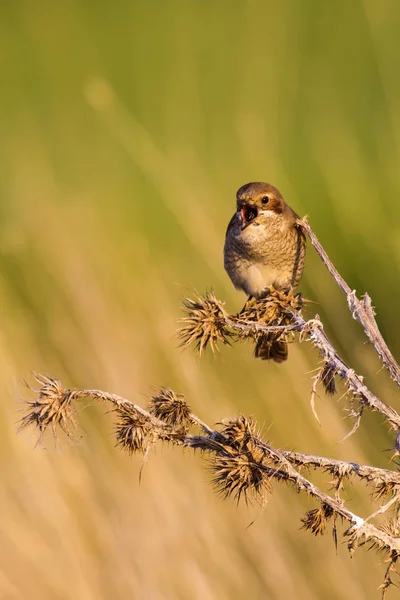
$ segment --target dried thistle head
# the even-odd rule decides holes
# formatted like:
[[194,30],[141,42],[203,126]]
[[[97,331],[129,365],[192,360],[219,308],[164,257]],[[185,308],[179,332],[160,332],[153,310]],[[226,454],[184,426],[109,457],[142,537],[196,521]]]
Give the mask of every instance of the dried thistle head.
[[68,437],[73,438],[71,429],[76,428],[76,422],[74,418],[74,408],[72,403],[73,391],[63,388],[60,381],[45,375],[33,373],[33,377],[40,386],[39,388],[32,387],[27,382],[26,386],[38,396],[32,401],[25,401],[28,407],[27,412],[20,421],[20,429],[23,429],[30,425],[34,425],[39,431],[41,437],[50,426],[54,435],[57,439],[57,428],[60,428]]
[[382,524],[380,528],[386,533],[391,536],[395,538],[400,539],[400,516],[396,515],[395,517],[390,517],[386,522]]
[[289,324],[291,321],[291,313],[300,311],[303,305],[303,301],[300,294],[294,294],[292,290],[278,290],[271,286],[268,293],[265,297],[257,299],[252,297],[247,301],[244,307],[237,317],[245,321],[252,321],[269,326],[283,324]]
[[315,536],[322,535],[325,533],[328,521],[334,516],[334,511],[329,505],[322,503],[319,508],[308,511],[304,517],[301,520],[303,524],[302,527],[306,530],[311,531]]
[[180,394],[176,394],[173,390],[162,387],[151,399],[148,407],[151,414],[173,427],[181,427],[188,428],[191,423],[191,412],[190,408],[184,399],[184,396]]
[[277,290],[271,286],[268,294],[264,297],[259,299],[253,298],[249,299],[240,313],[233,319],[239,324],[246,325],[238,335],[242,339],[251,338],[257,342],[262,340],[265,345],[266,340],[271,343],[281,340],[287,342],[290,332],[284,331],[274,331],[264,332],[259,326],[277,327],[293,325],[293,312],[299,312],[302,307],[303,301],[300,294],[293,294],[293,290]]
[[[173,404],[175,395],[171,390],[162,389],[157,397],[153,397],[152,402],[153,409],[150,413],[140,412],[135,405],[129,403],[120,405],[115,409],[117,420],[115,431],[118,446],[126,450],[129,454],[140,453],[146,455],[152,444],[155,444],[158,440],[172,443],[176,445],[182,445],[185,440],[188,428],[184,421],[185,409],[182,400],[176,397],[176,404],[169,413],[165,397],[170,399],[169,405]],[[178,419],[173,424],[172,421],[174,417]],[[164,399],[160,398],[162,392]],[[180,405],[177,407],[178,401]]]
[[156,430],[149,419],[144,415],[138,412],[135,408],[128,405],[121,405],[115,411],[117,414],[117,421],[115,429],[115,433],[117,441],[116,445],[124,449],[130,454],[140,452],[144,454],[150,444],[156,438]]
[[216,298],[213,292],[209,292],[203,297],[197,293],[194,300],[187,298],[183,300],[184,309],[187,315],[179,321],[185,325],[178,330],[177,334],[181,341],[182,348],[186,348],[193,343],[195,343],[200,356],[209,343],[213,353],[218,349],[218,342],[228,345],[231,334],[227,329],[225,315],[222,305]]
[[243,496],[247,502],[250,496],[256,497],[270,490],[271,469],[264,464],[267,458],[266,451],[257,443],[255,422],[242,416],[222,423],[220,442],[212,444],[215,455],[212,464],[212,470],[214,474],[213,483],[221,494],[225,497],[233,496],[238,502]]
[[319,374],[319,378],[323,385],[326,393],[332,395],[336,393],[336,389],[335,376],[337,372],[335,364],[332,360],[327,360],[324,364]]
[[377,479],[370,478],[370,484],[374,486],[374,489],[371,495],[376,500],[382,500],[385,496],[390,494],[391,496],[398,495],[400,491],[399,485],[394,481],[387,480],[383,480],[379,478]]
[[249,448],[247,452],[238,451],[233,448],[226,447],[223,452],[215,455],[211,468],[214,475],[212,482],[219,493],[225,498],[233,497],[238,503],[243,496],[247,503],[250,497],[264,496],[265,492],[271,492],[270,478],[267,470],[263,468],[264,453],[261,448],[253,444],[253,448]]
[[247,418],[243,415],[240,415],[233,419],[223,421],[221,424],[222,426],[220,432],[226,439],[226,444],[238,451],[246,450],[249,443],[251,441],[257,436],[257,428],[256,424],[252,418]]

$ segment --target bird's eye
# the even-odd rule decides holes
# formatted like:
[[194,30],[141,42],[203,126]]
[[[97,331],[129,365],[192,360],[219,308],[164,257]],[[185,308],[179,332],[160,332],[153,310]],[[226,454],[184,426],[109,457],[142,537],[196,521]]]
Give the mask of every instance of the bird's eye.
[[269,197],[268,196],[264,196],[261,201],[262,201],[263,206],[264,205],[268,204],[269,200]]

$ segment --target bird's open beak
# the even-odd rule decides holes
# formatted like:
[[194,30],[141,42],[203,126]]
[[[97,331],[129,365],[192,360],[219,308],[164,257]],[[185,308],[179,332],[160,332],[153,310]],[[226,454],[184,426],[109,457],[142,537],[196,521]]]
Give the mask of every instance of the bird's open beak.
[[242,229],[243,229],[249,225],[258,215],[258,208],[254,205],[247,204],[241,207],[240,213],[242,222]]

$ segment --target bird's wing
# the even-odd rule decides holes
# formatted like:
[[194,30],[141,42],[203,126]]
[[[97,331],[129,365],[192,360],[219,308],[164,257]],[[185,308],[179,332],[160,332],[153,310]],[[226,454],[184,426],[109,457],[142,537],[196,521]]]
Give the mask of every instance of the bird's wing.
[[226,232],[226,236],[227,236],[230,229],[232,228],[237,217],[237,213],[235,212],[230,221],[227,228]]

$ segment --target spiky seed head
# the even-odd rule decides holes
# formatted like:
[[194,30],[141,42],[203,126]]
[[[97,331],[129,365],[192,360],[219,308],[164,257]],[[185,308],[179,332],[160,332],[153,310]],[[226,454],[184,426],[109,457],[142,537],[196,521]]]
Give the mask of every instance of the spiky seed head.
[[222,421],[221,433],[227,440],[227,444],[239,451],[246,450],[249,442],[254,438],[257,437],[257,427],[252,418],[247,418],[243,414],[233,419]]
[[176,393],[170,389],[162,387],[151,399],[148,407],[151,414],[173,427],[181,427],[188,428],[191,423],[191,412],[190,408],[184,399],[184,396]]
[[117,441],[116,445],[124,449],[130,454],[139,452],[144,453],[154,434],[154,430],[149,419],[128,405],[119,407],[115,410],[118,418],[115,429],[115,433]]
[[239,315],[239,317],[247,321],[253,321],[267,325],[275,324],[286,317],[290,319],[290,317],[293,311],[299,312],[303,305],[303,300],[300,294],[295,294],[290,290],[280,290],[270,287],[268,292],[263,298],[250,298],[246,303]]
[[214,475],[212,482],[218,492],[225,498],[232,496],[238,503],[242,497],[248,502],[250,498],[260,496],[265,497],[265,493],[271,491],[270,479],[263,468],[262,461],[264,456],[260,448],[254,447],[251,452],[239,452],[232,448],[225,451],[224,454],[217,454],[214,459],[211,468]]
[[385,523],[383,523],[380,527],[384,532],[393,537],[400,539],[400,520],[398,516],[394,517],[390,517]]
[[28,408],[26,413],[20,421],[20,429],[23,429],[30,425],[34,425],[39,431],[41,437],[50,426],[55,437],[57,437],[57,428],[59,428],[68,436],[72,438],[72,429],[76,428],[76,422],[74,418],[74,410],[72,402],[73,395],[73,391],[63,388],[60,381],[43,374],[33,373],[33,377],[39,385],[38,389],[27,383],[27,387],[36,394],[36,398],[32,401],[26,401]]
[[395,482],[388,480],[389,481],[381,480],[375,481],[371,477],[371,482],[375,487],[374,491],[373,491],[372,495],[376,500],[380,500],[384,498],[387,494],[396,495],[400,493],[400,489],[399,485]]
[[315,536],[322,535],[325,533],[328,521],[334,516],[334,511],[329,505],[325,504],[321,504],[319,508],[308,511],[304,517],[301,520],[303,524],[302,527],[306,530],[311,531]]
[[198,294],[194,300],[187,298],[183,300],[184,309],[187,315],[179,320],[185,326],[178,330],[177,334],[181,341],[181,347],[186,348],[194,342],[196,346],[200,356],[209,344],[214,354],[218,349],[218,342],[225,345],[230,343],[229,340],[231,333],[227,330],[224,315],[223,305],[218,301],[213,293],[209,292],[203,297]]
[[[257,342],[261,337],[265,338],[266,334],[260,330],[257,326],[262,325],[270,327],[291,325],[293,321],[293,311],[298,312],[302,309],[303,301],[300,294],[295,294],[290,290],[281,291],[271,287],[265,297],[261,298],[250,298],[235,319],[238,323],[243,322],[250,326],[242,331],[240,335],[241,339],[252,338]],[[290,335],[286,332],[268,332],[268,338],[271,342],[280,340],[287,341]],[[254,328],[250,327],[254,322]]]
[[225,497],[233,496],[238,502],[243,496],[247,502],[251,496],[255,497],[260,496],[265,497],[265,493],[271,490],[270,478],[272,472],[264,463],[266,459],[266,452],[259,443],[256,433],[256,424],[242,415],[236,418],[222,423],[220,442],[214,447],[215,456],[211,467],[214,474],[213,483],[219,492]]
[[319,377],[325,389],[326,393],[332,395],[336,393],[336,389],[335,376],[337,372],[336,367],[333,361],[327,360],[324,365],[320,372]]

